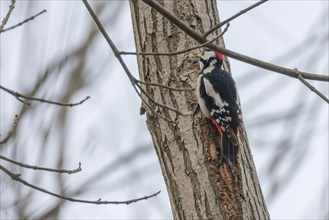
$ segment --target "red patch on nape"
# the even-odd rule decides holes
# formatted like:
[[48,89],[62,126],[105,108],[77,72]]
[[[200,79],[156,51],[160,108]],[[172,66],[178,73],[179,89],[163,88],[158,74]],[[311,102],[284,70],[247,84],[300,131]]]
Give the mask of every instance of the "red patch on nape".
[[224,58],[222,54],[217,52],[216,53],[216,57],[221,60],[223,61]]

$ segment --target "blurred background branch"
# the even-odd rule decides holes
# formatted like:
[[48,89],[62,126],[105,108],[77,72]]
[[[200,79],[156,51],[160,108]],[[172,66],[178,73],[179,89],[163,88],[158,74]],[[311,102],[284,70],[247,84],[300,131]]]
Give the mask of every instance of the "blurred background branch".
[[10,89],[4,87],[0,85],[0,89],[3,90],[12,95],[19,101],[25,104],[29,105],[31,104],[24,100],[22,100],[22,98],[24,99],[36,101],[45,103],[57,105],[65,107],[73,107],[79,105],[80,105],[90,98],[89,96],[83,99],[78,102],[74,103],[65,103],[53,101],[45,99],[33,97],[31,97],[21,94]]
[[9,19],[11,14],[15,7],[16,0],[11,0],[11,5],[10,3],[9,8],[6,15],[5,16],[2,20],[2,22],[0,26],[0,33],[2,32]]
[[8,142],[8,141],[16,131],[18,124],[20,118],[19,115],[15,115],[15,118],[11,127],[9,131],[6,136],[2,139],[0,141],[0,145],[2,145]]
[[43,10],[40,12],[28,18],[21,22],[20,22],[17,24],[5,29],[1,28],[3,29],[0,28],[1,32],[0,30],[0,34],[7,31],[11,30],[24,24],[34,19],[40,15],[46,12],[45,8],[44,10]]
[[56,169],[44,167],[36,166],[34,166],[13,160],[4,156],[0,155],[0,159],[8,162],[21,167],[29,169],[38,170],[46,171],[51,172],[60,173],[73,174],[81,171],[81,164],[80,162],[78,168],[72,170],[62,169]]
[[[80,1],[17,1],[8,25],[12,26],[46,8],[47,12],[31,23],[1,34],[1,85],[17,89],[28,96],[68,103],[89,93],[93,98],[77,108],[61,108],[32,102],[30,106],[24,105],[0,90],[1,102],[1,134],[7,134],[13,126],[13,115],[20,115],[19,127],[9,140],[1,146],[1,154],[18,161],[54,168],[73,167],[81,161],[84,166],[84,175],[66,176],[49,174],[39,175],[11,165],[5,166],[13,172],[22,174],[27,181],[66,195],[83,198],[107,197],[121,199],[138,197],[161,189],[162,193],[155,199],[131,206],[91,206],[65,202],[31,190],[1,174],[1,218],[38,219],[120,218],[168,218],[172,217],[163,179],[149,135],[145,127],[145,117],[139,117],[140,101],[133,90],[127,88],[127,80],[121,73],[121,69]],[[303,218],[324,219],[328,217],[328,107],[300,83],[277,74],[269,74],[262,70],[231,59],[231,68],[239,88],[245,121],[259,175],[272,218]],[[226,46],[242,53],[252,55],[282,66],[296,67],[311,72],[328,72],[328,2],[319,1],[305,2],[291,2],[269,1],[258,9],[253,10],[236,20],[225,35]],[[122,51],[134,51],[134,46],[128,1],[98,1],[91,4],[105,27],[110,27],[113,40]],[[220,1],[218,5],[221,18],[227,18],[249,6],[250,2]],[[123,59],[133,74],[137,73],[136,57],[128,56]],[[311,82],[317,89],[328,96],[328,86],[322,82]],[[1,17],[7,13],[7,9],[11,2],[1,1]]]

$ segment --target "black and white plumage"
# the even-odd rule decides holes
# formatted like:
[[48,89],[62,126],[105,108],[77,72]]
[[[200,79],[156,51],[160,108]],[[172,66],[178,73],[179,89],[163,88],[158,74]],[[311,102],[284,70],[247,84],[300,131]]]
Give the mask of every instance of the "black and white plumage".
[[240,127],[242,124],[242,116],[239,98],[235,82],[229,73],[222,68],[223,60],[223,55],[213,51],[207,50],[202,52],[197,59],[199,63],[201,71],[197,81],[196,94],[200,108],[203,114],[213,122],[221,136],[223,150],[225,155],[230,162],[235,161],[239,143],[239,135]]

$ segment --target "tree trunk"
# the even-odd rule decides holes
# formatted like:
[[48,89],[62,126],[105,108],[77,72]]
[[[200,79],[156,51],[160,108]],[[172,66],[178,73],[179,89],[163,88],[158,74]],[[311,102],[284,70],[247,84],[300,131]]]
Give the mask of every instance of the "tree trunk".
[[[174,219],[270,219],[260,187],[251,153],[248,144],[246,133],[244,132],[245,142],[240,144],[237,164],[229,165],[223,160],[220,144],[220,138],[212,124],[199,113],[195,116],[182,116],[168,109],[160,107],[153,103],[144,95],[144,97],[156,112],[175,122],[169,122],[159,117],[143,104],[141,109],[145,109],[147,118],[147,125],[152,137],[167,187],[171,204]],[[195,41],[161,15],[140,0],[130,0],[136,47],[137,52],[174,52],[195,46]],[[141,80],[150,83],[156,83],[178,88],[188,88],[195,87],[198,70],[190,63],[195,51],[171,56],[138,56],[139,71]],[[191,27],[202,33],[219,22],[216,1],[181,0],[179,1],[158,1],[165,7]],[[180,92],[149,85],[145,85],[144,88],[155,101],[178,109],[182,112],[191,112],[195,109],[196,99],[193,91]],[[225,68],[230,69],[226,59]],[[223,45],[222,39],[216,42]]]

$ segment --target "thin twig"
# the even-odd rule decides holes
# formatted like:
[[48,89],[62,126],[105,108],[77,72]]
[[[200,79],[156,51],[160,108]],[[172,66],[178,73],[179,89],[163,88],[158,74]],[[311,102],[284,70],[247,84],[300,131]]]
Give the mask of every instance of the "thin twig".
[[161,84],[153,83],[149,83],[141,81],[136,79],[136,83],[137,81],[138,83],[146,85],[159,87],[175,91],[193,91],[196,89],[194,88],[178,88],[166,86]]
[[189,113],[184,113],[177,109],[163,104],[159,103],[152,98],[141,86],[137,84],[138,85],[136,85],[147,98],[155,104],[165,109],[171,110],[172,111],[178,114],[178,115],[187,116],[192,115]]
[[60,169],[47,168],[45,167],[34,166],[27,164],[22,163],[11,159],[4,156],[0,155],[0,159],[1,159],[8,162],[24,168],[36,170],[39,170],[51,172],[62,173],[73,174],[81,171],[81,164],[79,161],[79,165],[78,168],[72,170]]
[[19,115],[15,115],[15,118],[12,126],[10,130],[7,134],[3,139],[4,140],[0,140],[0,145],[7,143],[10,138],[11,138],[13,134],[15,134],[18,124],[20,118]]
[[[295,78],[297,78],[299,73],[304,79],[323,81],[329,81],[329,75],[314,74],[300,71],[296,72],[295,70],[276,65],[260,60],[247,56],[241,54],[227,49],[213,43],[209,43],[208,47],[213,50],[222,53],[222,54],[232,58],[252,65],[288,76]],[[183,31],[194,39],[201,44],[207,42],[207,39],[200,34],[195,31],[183,22],[160,4],[153,0],[143,0],[144,4],[145,3],[157,11],[177,26]]]
[[[329,104],[329,99],[323,94],[308,82],[299,74],[298,77],[299,80],[312,91],[315,93],[321,98]],[[296,71],[298,72],[297,68]]]
[[150,105],[139,92],[136,87],[135,84],[133,87],[140,98],[147,108],[154,114],[160,118],[162,118],[162,119],[171,123],[174,123],[175,125],[176,122],[170,119],[169,119],[155,111]]
[[126,52],[122,51],[121,50],[120,55],[151,55],[166,56],[170,56],[177,55],[188,52],[194,50],[204,47],[213,42],[221,37],[225,34],[229,27],[229,22],[225,28],[222,33],[216,36],[212,39],[206,42],[201,44],[194,47],[189,48],[184,50],[173,52],[164,53],[154,52]]
[[26,23],[34,19],[40,15],[48,11],[44,10],[46,9],[43,10],[35,15],[31,16],[31,17],[24,20],[25,21],[20,22],[17,24],[8,28],[2,30],[0,29],[1,30],[0,33],[2,33],[8,31],[24,24],[25,23]]
[[24,100],[21,99],[23,98],[29,100],[30,100],[47,103],[61,106],[72,107],[79,105],[80,105],[90,98],[90,96],[88,96],[80,101],[75,103],[65,103],[53,101],[45,99],[38,98],[27,96],[4,87],[0,85],[0,89],[1,89],[14,96],[20,101],[24,103],[25,104],[30,105],[30,103],[29,103]]
[[15,7],[16,0],[11,0],[11,6],[10,4],[9,9],[5,17],[4,17],[0,26],[0,32],[2,32],[2,31],[9,19],[11,14]]
[[268,1],[269,0],[263,0],[258,2],[257,2],[254,4],[234,15],[223,21],[211,28],[202,35],[204,36],[202,37],[207,38],[207,36],[213,32],[227,23],[228,23],[233,20],[245,13],[258,6]]
[[151,195],[142,197],[140,198],[123,201],[104,201],[100,198],[97,200],[91,201],[93,200],[87,200],[77,199],[65,196],[49,191],[45,189],[32,184],[22,179],[20,174],[17,174],[13,173],[1,165],[0,166],[0,170],[1,170],[11,177],[12,180],[19,182],[29,187],[42,192],[56,197],[65,200],[69,201],[74,202],[84,203],[101,205],[102,204],[126,204],[126,205],[137,202],[142,200],[146,200],[153,197],[157,196],[161,191],[159,191]]

